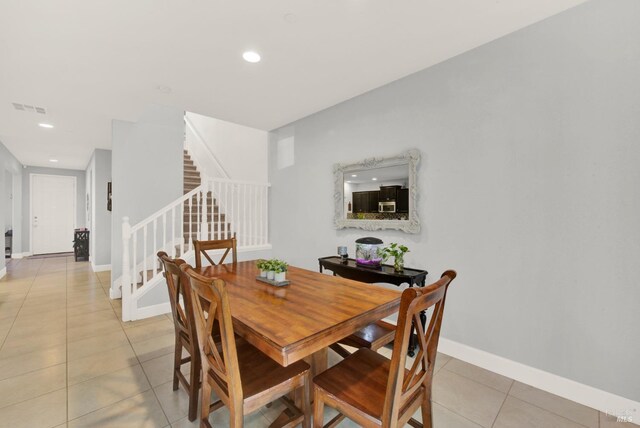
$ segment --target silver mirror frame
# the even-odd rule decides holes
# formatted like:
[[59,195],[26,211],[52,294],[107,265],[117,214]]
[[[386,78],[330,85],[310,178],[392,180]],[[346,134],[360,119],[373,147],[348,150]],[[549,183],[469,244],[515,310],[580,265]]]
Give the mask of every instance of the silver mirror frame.
[[[369,158],[357,163],[349,164],[334,164],[333,168],[334,178],[334,194],[335,212],[334,223],[336,229],[355,228],[371,231],[378,230],[399,230],[409,233],[415,234],[420,232],[421,227],[418,212],[417,171],[421,155],[417,149],[411,149],[396,156],[376,158]],[[356,171],[367,169],[395,166],[408,163],[409,171],[409,220],[365,220],[347,219],[344,210],[344,175]]]

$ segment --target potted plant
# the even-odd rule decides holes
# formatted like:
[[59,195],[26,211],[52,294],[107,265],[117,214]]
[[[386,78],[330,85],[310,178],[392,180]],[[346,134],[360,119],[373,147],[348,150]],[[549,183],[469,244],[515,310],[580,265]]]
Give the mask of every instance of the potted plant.
[[398,272],[403,271],[404,265],[404,255],[410,250],[406,246],[395,243],[391,243],[389,246],[385,247],[382,251],[385,261],[390,257],[394,257],[394,270]]
[[257,268],[260,270],[260,277],[265,278],[267,277],[268,265],[268,261],[264,259],[258,259],[256,263]]
[[274,264],[273,268],[275,273],[274,278],[276,282],[282,282],[286,280],[286,272],[288,268],[288,264],[286,262],[279,260],[274,260]]
[[272,280],[274,280],[275,274],[275,259],[271,259],[271,260],[266,261],[265,267],[267,271],[267,279]]

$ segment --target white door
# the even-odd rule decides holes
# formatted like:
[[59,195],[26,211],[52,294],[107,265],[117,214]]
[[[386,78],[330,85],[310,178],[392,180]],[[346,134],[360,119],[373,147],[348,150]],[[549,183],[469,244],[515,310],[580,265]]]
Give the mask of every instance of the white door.
[[33,254],[41,254],[65,252],[73,251],[73,242],[76,219],[76,178],[68,176],[58,176],[31,174],[31,222],[32,250]]

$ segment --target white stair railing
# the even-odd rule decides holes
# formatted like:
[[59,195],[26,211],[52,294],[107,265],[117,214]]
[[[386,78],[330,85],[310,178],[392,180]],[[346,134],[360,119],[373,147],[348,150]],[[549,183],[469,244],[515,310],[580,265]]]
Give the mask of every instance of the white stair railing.
[[[257,182],[233,180],[220,178],[204,178],[202,186],[211,192],[220,215],[214,216],[213,221],[203,225],[202,230],[206,239],[219,239],[220,232],[223,236],[231,236],[236,232],[239,248],[261,247],[269,244],[268,229],[268,192],[270,184]],[[230,231],[230,235],[225,234]]]
[[[184,117],[187,136],[185,140],[185,148],[192,156],[192,160],[200,172],[210,176],[215,176],[220,178],[229,179],[230,177],[228,173],[212,150],[187,114]],[[189,138],[191,134],[194,138]]]
[[122,291],[123,321],[139,319],[138,300],[163,280],[162,271],[156,253],[163,250],[172,258],[186,258],[193,254],[193,239],[208,240],[229,238],[235,233],[238,240],[238,249],[255,249],[269,245],[268,232],[268,192],[269,184],[216,178],[203,178],[201,185],[135,225],[131,226],[128,217],[123,217],[122,234],[123,246],[122,257]]

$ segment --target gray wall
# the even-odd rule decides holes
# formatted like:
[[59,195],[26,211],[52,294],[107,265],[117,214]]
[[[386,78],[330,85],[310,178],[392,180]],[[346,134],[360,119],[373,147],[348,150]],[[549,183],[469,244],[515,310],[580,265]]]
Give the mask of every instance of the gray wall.
[[92,241],[91,246],[92,266],[101,266],[110,265],[111,261],[111,243],[112,213],[107,210],[107,183],[111,181],[112,168],[111,161],[111,150],[95,149],[86,172],[87,182],[87,194],[91,197],[90,216]]
[[0,259],[0,270],[4,269],[6,264],[4,256],[4,233],[8,225],[6,217],[9,208],[10,196],[7,192],[9,190],[7,186],[8,176],[11,175],[11,180],[13,204],[13,213],[11,221],[13,230],[13,253],[22,253],[22,247],[21,243],[22,229],[22,166],[18,160],[12,155],[4,145],[0,141],[0,199],[2,206],[0,209],[0,225],[3,225],[2,232],[2,251]]
[[[640,300],[640,220],[640,29],[640,3],[636,0],[595,0],[462,55],[301,120],[273,133],[271,148],[271,236],[275,254],[293,264],[317,269],[317,257],[334,254],[338,245],[348,244],[353,254],[355,238],[371,235],[410,246],[406,264],[429,269],[431,281],[449,267],[459,272],[448,298],[443,337],[635,400],[640,400],[640,317],[638,307]],[[424,154],[419,177],[422,232],[416,236],[396,232],[336,231],[332,229],[333,201],[332,164],[397,153],[416,146]],[[276,142],[295,130],[295,165],[278,170]]]
[[[72,176],[76,177],[76,228],[80,228],[85,226],[86,199],[85,192],[85,171],[42,167],[28,166],[22,170],[23,183],[22,190],[22,223],[23,227],[22,240],[22,246],[25,252],[31,252],[30,241],[30,174],[38,174],[64,176]],[[73,236],[70,236],[70,240],[73,240]]]
[[112,127],[112,168],[113,196],[111,256],[112,280],[118,279],[122,273],[122,217],[128,216],[132,226],[183,195],[183,151],[185,127],[183,111],[171,107],[153,106],[135,123],[114,120]]
[[4,217],[4,225],[3,232],[12,229],[13,225],[13,176],[12,172],[8,170],[3,170],[4,176],[4,190],[2,202],[2,206]]

